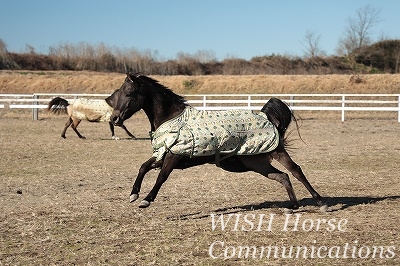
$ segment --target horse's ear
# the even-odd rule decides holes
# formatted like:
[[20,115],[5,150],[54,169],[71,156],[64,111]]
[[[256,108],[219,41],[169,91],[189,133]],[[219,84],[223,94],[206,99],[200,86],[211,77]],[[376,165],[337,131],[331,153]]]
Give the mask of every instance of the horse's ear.
[[133,82],[131,73],[126,73],[127,77],[129,82]]
[[127,77],[131,79],[135,74],[130,66],[129,68],[125,67],[126,71],[126,75],[129,76]]

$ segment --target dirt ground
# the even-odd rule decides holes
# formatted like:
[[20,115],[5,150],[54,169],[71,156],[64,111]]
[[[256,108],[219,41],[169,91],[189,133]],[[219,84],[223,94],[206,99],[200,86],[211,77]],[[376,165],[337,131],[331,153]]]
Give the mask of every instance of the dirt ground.
[[[233,174],[209,165],[174,171],[162,188],[155,202],[148,209],[138,209],[138,202],[129,204],[130,189],[139,167],[152,154],[148,134],[149,124],[141,112],[125,123],[128,129],[141,139],[129,140],[121,129],[116,128],[117,136],[125,138],[118,141],[111,140],[108,125],[84,122],[77,128],[88,138],[80,140],[70,128],[67,132],[67,140],[60,137],[66,117],[44,116],[38,121],[33,121],[29,115],[20,117],[3,115],[0,119],[0,265],[350,265],[400,265],[400,252],[398,222],[400,217],[399,173],[400,169],[400,126],[395,117],[374,119],[366,117],[349,119],[342,123],[339,118],[317,119],[305,117],[301,130],[304,142],[293,140],[291,153],[295,161],[300,164],[312,185],[325,199],[329,206],[328,212],[320,212],[307,191],[296,179],[291,179],[302,208],[291,215],[285,215],[283,211],[288,202],[288,195],[279,184],[254,173]],[[140,199],[148,193],[155,181],[158,171],[150,171],[143,183]]]

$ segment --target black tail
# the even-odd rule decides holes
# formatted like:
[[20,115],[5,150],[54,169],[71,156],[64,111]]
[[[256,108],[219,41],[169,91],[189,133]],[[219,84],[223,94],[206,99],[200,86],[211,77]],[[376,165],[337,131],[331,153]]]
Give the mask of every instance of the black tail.
[[285,133],[292,119],[296,122],[297,130],[298,126],[297,121],[288,105],[284,103],[284,102],[277,98],[272,98],[262,107],[261,111],[266,114],[268,118],[276,127],[281,137],[284,138]]
[[67,114],[67,108],[69,104],[68,101],[60,97],[56,97],[51,100],[48,105],[47,110],[55,114],[58,114],[63,113]]

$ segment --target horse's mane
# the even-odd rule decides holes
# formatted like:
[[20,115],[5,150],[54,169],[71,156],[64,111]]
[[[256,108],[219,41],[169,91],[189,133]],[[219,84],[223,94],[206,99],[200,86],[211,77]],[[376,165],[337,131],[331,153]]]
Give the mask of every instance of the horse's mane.
[[149,87],[153,89],[157,92],[162,95],[165,100],[171,101],[171,103],[174,103],[180,105],[188,105],[187,102],[184,97],[177,94],[167,87],[161,84],[156,80],[147,76],[143,75],[139,73],[127,73],[128,77],[130,80],[135,86],[144,90],[148,89]]

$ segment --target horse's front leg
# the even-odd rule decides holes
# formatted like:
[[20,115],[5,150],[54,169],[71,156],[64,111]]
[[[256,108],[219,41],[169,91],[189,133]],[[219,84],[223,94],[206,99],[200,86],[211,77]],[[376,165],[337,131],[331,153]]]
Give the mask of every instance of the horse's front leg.
[[143,179],[146,173],[158,166],[153,163],[156,161],[156,157],[152,157],[142,164],[140,168],[137,176],[132,189],[130,196],[130,202],[133,202],[138,199],[141,186]]
[[111,131],[113,141],[114,140],[119,140],[119,138],[115,136],[114,126],[112,122],[109,122],[110,131]]
[[164,159],[163,164],[160,171],[155,184],[152,189],[149,193],[141,202],[139,206],[140,208],[144,208],[149,207],[150,203],[154,201],[163,183],[166,181],[170,174],[177,164],[182,157],[183,156],[175,155],[169,153],[168,152]]

